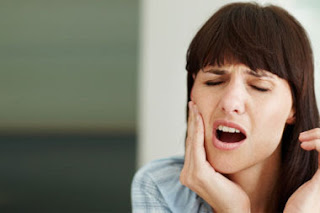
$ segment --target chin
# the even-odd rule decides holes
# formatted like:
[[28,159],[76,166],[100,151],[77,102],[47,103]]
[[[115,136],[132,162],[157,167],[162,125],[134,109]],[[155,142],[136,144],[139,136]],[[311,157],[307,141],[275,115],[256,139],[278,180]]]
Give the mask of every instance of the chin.
[[215,159],[209,160],[208,158],[210,165],[214,168],[216,172],[218,172],[222,174],[234,174],[242,170],[246,167],[239,162],[240,161],[235,159],[233,160],[224,160],[221,158],[219,159]]
[[230,166],[231,167],[225,166],[220,167],[222,168],[218,167],[214,167],[215,171],[222,174],[234,174],[240,171],[240,169]]

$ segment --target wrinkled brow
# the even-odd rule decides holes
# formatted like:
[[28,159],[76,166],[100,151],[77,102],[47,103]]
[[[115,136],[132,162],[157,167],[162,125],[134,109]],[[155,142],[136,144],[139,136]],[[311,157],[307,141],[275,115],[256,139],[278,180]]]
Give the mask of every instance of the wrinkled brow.
[[[262,77],[273,78],[273,76],[269,74],[265,71],[260,70],[254,71],[250,69],[246,69],[245,71],[247,75],[248,74],[251,75],[255,77],[262,78]],[[216,68],[212,68],[207,70],[201,70],[205,73],[211,73],[217,75],[225,75],[230,73],[230,71],[222,69]]]

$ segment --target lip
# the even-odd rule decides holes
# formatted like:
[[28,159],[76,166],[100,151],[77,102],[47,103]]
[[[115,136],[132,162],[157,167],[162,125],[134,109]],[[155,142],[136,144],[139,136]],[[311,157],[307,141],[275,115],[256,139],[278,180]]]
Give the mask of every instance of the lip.
[[[240,125],[230,121],[224,120],[216,120],[213,125],[213,127],[212,134],[213,132],[212,139],[213,144],[217,149],[224,150],[233,150],[239,148],[245,141],[247,137],[247,136],[245,129],[241,126]],[[246,138],[238,142],[234,143],[226,143],[219,140],[216,136],[216,130],[219,125],[221,125],[229,127],[238,129],[243,134],[246,136]]]

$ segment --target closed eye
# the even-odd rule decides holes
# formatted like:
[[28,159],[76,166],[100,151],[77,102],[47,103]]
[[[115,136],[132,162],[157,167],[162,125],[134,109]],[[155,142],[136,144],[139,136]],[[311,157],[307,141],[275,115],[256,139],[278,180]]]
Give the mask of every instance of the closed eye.
[[223,83],[223,81],[211,82],[213,81],[209,81],[204,83],[208,86],[213,86],[218,85]]
[[271,91],[269,89],[255,86],[253,85],[251,85],[251,87],[258,91],[263,92]]

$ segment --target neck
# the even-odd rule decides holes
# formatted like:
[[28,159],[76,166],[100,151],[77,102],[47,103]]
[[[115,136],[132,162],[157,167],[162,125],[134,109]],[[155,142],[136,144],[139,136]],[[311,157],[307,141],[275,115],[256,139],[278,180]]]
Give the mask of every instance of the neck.
[[273,198],[273,193],[276,186],[279,174],[281,163],[280,147],[267,159],[262,162],[251,167],[241,171],[234,174],[226,175],[229,179],[236,183],[246,192],[249,197],[251,205],[251,212],[270,212],[270,210]]

